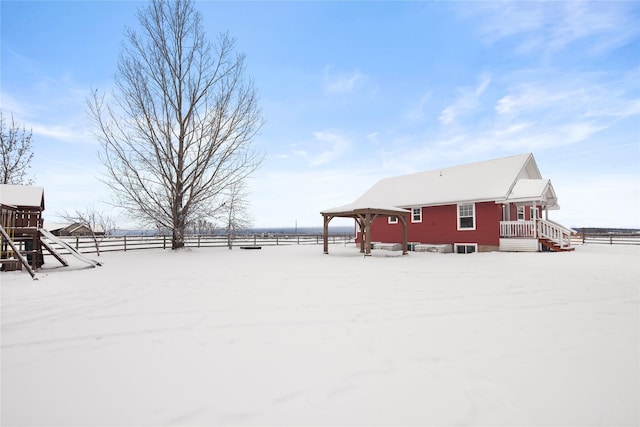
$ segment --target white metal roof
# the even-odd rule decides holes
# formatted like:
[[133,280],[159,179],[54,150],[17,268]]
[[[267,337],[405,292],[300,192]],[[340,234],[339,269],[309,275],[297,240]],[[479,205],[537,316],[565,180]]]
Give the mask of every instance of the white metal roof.
[[18,185],[0,184],[0,203],[10,206],[23,207],[40,207],[44,210],[44,187]]
[[557,197],[549,179],[519,179],[508,196],[507,200],[514,203],[531,201],[533,200],[546,202],[548,209],[558,209]]
[[[382,179],[351,204],[322,211],[328,213],[351,209],[374,208],[406,208],[414,206],[434,206],[464,202],[507,201],[514,190],[523,197],[535,197],[545,193],[550,184],[549,180],[543,180],[532,154],[519,155],[405,175]],[[551,193],[555,196],[551,187]]]

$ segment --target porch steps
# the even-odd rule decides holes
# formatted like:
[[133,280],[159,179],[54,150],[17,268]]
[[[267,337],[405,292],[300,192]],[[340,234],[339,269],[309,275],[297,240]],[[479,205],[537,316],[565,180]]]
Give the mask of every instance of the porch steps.
[[539,242],[545,247],[554,252],[564,252],[573,251],[576,249],[573,247],[562,247],[557,243],[553,241],[550,239],[543,238],[539,238]]

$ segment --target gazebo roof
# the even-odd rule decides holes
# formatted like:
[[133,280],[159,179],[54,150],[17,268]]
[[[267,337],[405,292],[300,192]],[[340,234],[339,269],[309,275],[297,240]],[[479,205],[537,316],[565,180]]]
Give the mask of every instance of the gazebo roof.
[[324,216],[341,217],[358,217],[362,215],[369,214],[393,216],[396,215],[410,215],[408,210],[392,206],[384,206],[380,205],[376,206],[360,205],[356,203],[350,204],[325,210],[320,213]]

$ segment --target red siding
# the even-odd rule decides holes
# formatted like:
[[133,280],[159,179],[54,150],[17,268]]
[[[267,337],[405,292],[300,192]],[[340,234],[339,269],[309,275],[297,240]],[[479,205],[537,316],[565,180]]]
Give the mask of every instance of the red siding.
[[[510,215],[511,221],[515,221],[518,220],[517,213],[517,206],[512,204],[511,207],[510,211]],[[530,220],[531,218],[530,214],[531,210],[531,206],[529,205],[525,205],[524,220]],[[537,207],[538,211],[538,218],[541,218],[542,213],[542,209],[541,207]]]
[[[461,231],[457,230],[457,204],[422,208],[422,223],[412,223],[410,218],[408,225],[408,241],[438,244],[469,243],[476,243],[480,245],[499,246],[499,224],[502,214],[502,205],[491,202],[475,203],[476,225],[475,230],[467,230]],[[402,224],[388,224],[387,217],[377,217],[372,224],[371,241],[376,242],[402,242]]]

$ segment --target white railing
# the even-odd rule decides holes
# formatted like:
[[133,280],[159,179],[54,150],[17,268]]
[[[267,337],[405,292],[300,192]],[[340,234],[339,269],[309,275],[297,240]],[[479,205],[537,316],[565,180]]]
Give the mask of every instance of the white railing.
[[571,236],[574,230],[565,227],[552,221],[546,220],[538,220],[538,237],[548,239],[556,243],[562,248],[567,248],[571,246]]
[[548,239],[556,243],[562,248],[566,248],[571,246],[571,236],[574,231],[552,221],[539,219],[536,221],[500,221],[500,238],[543,238]]
[[536,238],[536,229],[534,221],[500,221],[500,238]]

